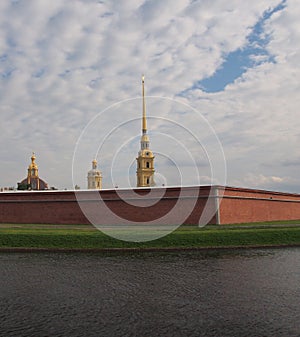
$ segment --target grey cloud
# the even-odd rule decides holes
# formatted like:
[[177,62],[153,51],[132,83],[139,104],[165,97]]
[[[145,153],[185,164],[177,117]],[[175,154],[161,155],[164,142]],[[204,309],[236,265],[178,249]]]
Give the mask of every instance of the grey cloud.
[[[0,82],[1,143],[0,154],[6,163],[3,167],[1,186],[11,186],[24,176],[32,150],[36,151],[43,178],[56,187],[71,187],[71,174],[72,158],[76,142],[87,123],[98,113],[114,103],[130,98],[140,96],[140,75],[145,72],[147,94],[175,97],[193,107],[205,116],[216,131],[224,147],[227,161],[240,181],[247,172],[247,168],[271,163],[283,156],[279,166],[284,172],[284,176],[296,179],[295,172],[286,170],[289,157],[296,157],[298,143],[295,130],[299,130],[299,51],[299,5],[297,1],[289,1],[286,8],[267,21],[264,32],[270,35],[269,52],[276,57],[276,64],[264,64],[248,71],[234,83],[218,94],[207,94],[198,89],[192,90],[184,97],[177,96],[188,89],[204,77],[213,74],[222,64],[224,54],[244,46],[251,28],[268,8],[278,5],[280,1],[271,0],[243,1],[136,1],[49,1],[28,0],[17,2],[13,5],[3,0],[0,5],[0,71],[2,75]],[[93,134],[95,144],[114,127],[116,121],[141,116],[141,106],[137,103],[105,116],[98,125],[99,131]],[[149,103],[149,114],[171,118],[191,129],[196,128],[198,122],[191,110],[183,115],[172,114],[173,110],[166,106],[157,104],[153,109]],[[81,180],[78,185],[84,186],[90,162],[84,162],[80,168]],[[141,132],[134,125],[121,135],[126,138]],[[197,147],[187,139],[183,139],[193,153],[197,153]],[[149,121],[149,128],[157,131],[158,123]],[[280,129],[292,128],[290,135],[279,133]],[[161,152],[164,145],[153,140],[153,144]],[[91,143],[91,151],[86,156],[88,161],[94,149]],[[165,132],[173,131],[165,125]],[[140,147],[137,139],[136,150]]]

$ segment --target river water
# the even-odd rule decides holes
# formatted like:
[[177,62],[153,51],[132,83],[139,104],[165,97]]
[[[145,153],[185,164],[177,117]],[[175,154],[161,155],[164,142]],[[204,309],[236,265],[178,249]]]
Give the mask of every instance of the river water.
[[54,253],[0,253],[0,336],[33,336],[37,337],[48,336],[183,336],[227,336],[240,337],[285,336],[289,337],[300,336],[300,248],[291,249],[235,250],[202,252],[119,254]]

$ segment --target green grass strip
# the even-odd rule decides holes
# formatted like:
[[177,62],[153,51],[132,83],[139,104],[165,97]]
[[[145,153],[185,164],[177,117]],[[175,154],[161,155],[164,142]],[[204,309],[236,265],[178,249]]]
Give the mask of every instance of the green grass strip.
[[65,229],[40,229],[8,228],[0,230],[0,247],[37,248],[97,249],[106,248],[168,248],[223,247],[248,246],[281,245],[300,245],[300,227],[260,228],[224,228],[220,229],[210,228],[188,228],[182,227],[174,232],[157,240],[143,243],[126,242],[115,239],[97,230]]

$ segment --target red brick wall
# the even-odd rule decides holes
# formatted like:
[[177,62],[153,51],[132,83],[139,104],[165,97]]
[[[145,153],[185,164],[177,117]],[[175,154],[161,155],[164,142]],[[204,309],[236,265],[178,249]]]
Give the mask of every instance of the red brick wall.
[[[164,221],[169,224],[198,224],[205,205],[211,210],[212,219],[208,219],[209,223],[217,223],[215,193],[214,188],[219,189],[219,195],[224,195],[220,205],[219,215],[221,224],[281,220],[300,219],[300,195],[247,189],[217,186],[212,189],[213,196],[207,198],[212,188],[208,186],[194,186],[181,188],[153,189],[149,195],[149,189],[142,189],[134,190],[137,195],[132,197],[133,190],[102,190],[100,194],[102,200],[99,201],[99,192],[83,191],[78,191],[84,209],[88,210],[92,216],[88,218],[98,224],[109,224],[114,221],[106,210],[110,209],[113,214],[117,214],[121,218],[120,225],[123,219],[133,222],[147,222],[155,220],[159,223],[164,215],[168,214]],[[90,222],[83,213],[77,201],[74,191],[42,191],[30,192],[0,192],[0,223],[7,223],[86,224]],[[152,206],[140,207],[150,200],[154,201]],[[190,209],[186,217],[182,218],[182,214]],[[138,201],[138,195],[145,197]],[[195,207],[190,207],[191,203],[195,203]],[[134,205],[130,204],[133,199]],[[118,193],[123,197],[121,199]]]
[[14,192],[10,193],[0,193],[0,223],[36,223],[71,224],[88,223],[86,218],[82,213],[73,192]]
[[238,196],[242,197],[259,198],[269,199],[274,198],[282,200],[300,200],[300,195],[298,194],[293,193],[289,193],[270,191],[253,189],[243,188],[239,188],[226,186],[225,188],[220,186],[219,185],[219,190],[224,192],[224,196],[231,196],[238,197]]
[[300,219],[300,195],[296,194],[275,192],[227,187],[225,188],[219,187],[224,193],[220,208],[220,224],[253,222],[269,221],[284,220],[296,220]]
[[[161,189],[153,189],[149,198],[152,198],[154,204],[148,207],[143,207],[144,200],[147,201],[149,190],[145,189],[134,190],[139,195],[143,195],[146,199],[134,200],[136,206],[130,204],[131,200],[132,190],[102,190],[100,193],[102,201],[97,200],[98,192],[92,191],[78,191],[82,204],[83,209],[88,210],[94,223],[109,224],[111,219],[104,211],[106,207],[123,219],[134,222],[147,222],[159,219],[168,213],[167,222],[173,224],[180,224],[184,221],[187,224],[197,224],[207,201],[212,208],[215,204],[213,199],[208,201],[207,196],[210,191],[210,187],[200,187],[173,188],[169,188],[162,192]],[[20,192],[0,193],[0,223],[21,223],[74,224],[86,224],[90,222],[83,213],[77,201],[75,191],[41,191],[27,192]],[[182,213],[188,208],[192,201],[195,205],[188,214],[188,217],[179,221],[182,217]],[[174,212],[174,207],[178,201],[179,207]],[[210,222],[215,224],[216,220],[214,216]],[[120,198],[117,193],[121,193],[125,201]],[[181,198],[179,202],[178,198],[180,194]]]

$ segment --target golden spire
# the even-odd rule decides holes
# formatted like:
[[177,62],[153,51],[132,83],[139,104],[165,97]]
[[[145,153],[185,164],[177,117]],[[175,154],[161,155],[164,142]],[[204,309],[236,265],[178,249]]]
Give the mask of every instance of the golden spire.
[[146,110],[145,97],[144,80],[144,75],[142,75],[142,89],[143,105],[143,110],[142,127],[142,133],[145,134],[147,133],[147,129],[146,116]]
[[149,187],[154,186],[154,171],[155,173],[154,164],[154,156],[152,152],[149,147],[149,137],[147,133],[146,109],[145,99],[144,76],[142,74],[142,90],[143,108],[142,125],[141,148],[138,154],[137,161],[137,187]]

